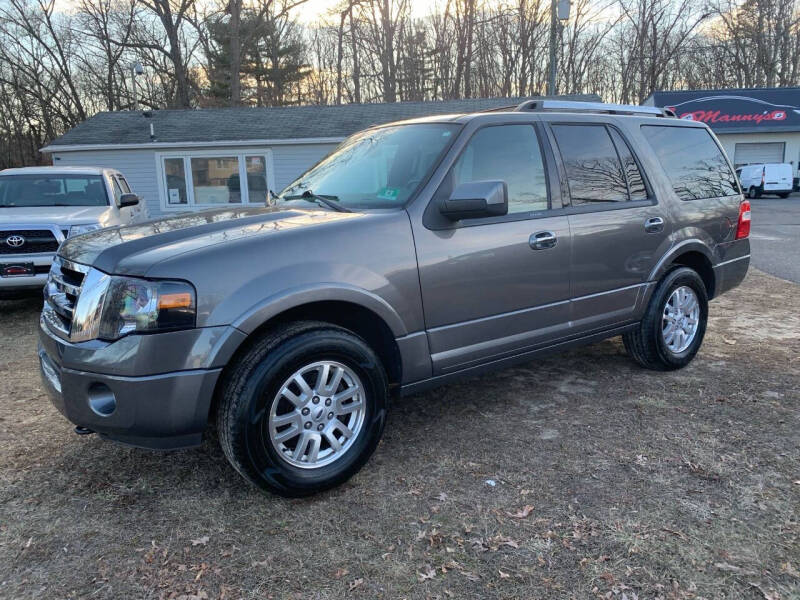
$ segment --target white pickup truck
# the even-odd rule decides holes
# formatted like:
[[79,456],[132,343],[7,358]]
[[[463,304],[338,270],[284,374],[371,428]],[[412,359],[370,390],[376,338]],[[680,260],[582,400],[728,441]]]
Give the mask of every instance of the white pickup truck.
[[135,223],[146,219],[146,209],[131,189],[121,173],[113,169],[84,167],[27,167],[0,171],[0,298],[12,296],[22,292],[43,288],[54,256],[61,242],[70,237],[105,227]]

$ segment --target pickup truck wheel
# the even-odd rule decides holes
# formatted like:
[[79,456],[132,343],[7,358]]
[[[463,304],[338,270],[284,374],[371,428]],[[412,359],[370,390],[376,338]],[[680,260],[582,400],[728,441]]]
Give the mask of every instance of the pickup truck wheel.
[[672,370],[682,368],[691,362],[701,346],[706,328],[708,312],[708,302],[705,286],[701,278],[693,269],[680,267],[669,272],[656,287],[642,321],[636,329],[623,335],[623,342],[628,353],[637,362],[644,367],[656,370]]
[[338,485],[356,473],[368,460],[382,436],[388,405],[388,385],[385,371],[378,357],[362,339],[347,330],[321,322],[296,322],[270,332],[250,347],[231,368],[223,384],[218,413],[218,427],[220,442],[226,456],[237,471],[259,488],[287,497],[306,496]]

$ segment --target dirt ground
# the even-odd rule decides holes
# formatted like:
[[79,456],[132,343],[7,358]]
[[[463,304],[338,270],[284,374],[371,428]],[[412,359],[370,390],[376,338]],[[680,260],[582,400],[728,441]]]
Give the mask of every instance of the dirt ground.
[[34,351],[38,309],[36,300],[0,303],[0,598],[227,598],[613,598],[622,599],[743,598],[785,600],[800,597],[800,286],[752,271],[743,287],[713,302],[708,335],[698,358],[684,371],[665,374],[644,371],[628,360],[618,338],[395,403],[384,440],[367,467],[344,487],[311,499],[290,501],[258,494],[230,469],[213,438],[196,450],[158,453],[121,447],[92,436],[78,437],[46,399],[39,382]]

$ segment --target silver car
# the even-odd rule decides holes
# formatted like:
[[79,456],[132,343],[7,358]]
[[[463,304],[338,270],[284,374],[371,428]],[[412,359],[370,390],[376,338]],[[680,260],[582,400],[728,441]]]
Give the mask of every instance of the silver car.
[[132,224],[144,219],[145,211],[137,196],[132,193],[123,175],[114,169],[65,167],[27,167],[0,171],[0,297],[24,291],[43,288],[54,256],[60,243],[70,237],[104,227]]
[[686,366],[701,348],[711,300],[739,284],[748,270],[750,211],[730,164],[714,135],[705,124],[679,120],[655,108],[533,100],[499,112],[434,117],[384,125],[355,135],[284,190],[273,206],[220,209],[87,234],[63,243],[49,277],[40,330],[40,368],[55,405],[83,433],[95,432],[117,442],[153,448],[174,448],[198,444],[209,423],[215,423],[224,453],[238,472],[261,489],[288,496],[307,495],[343,482],[365,464],[381,438],[391,397],[412,394],[462,377],[494,370],[577,345],[621,335],[629,355],[646,369],[671,370]]

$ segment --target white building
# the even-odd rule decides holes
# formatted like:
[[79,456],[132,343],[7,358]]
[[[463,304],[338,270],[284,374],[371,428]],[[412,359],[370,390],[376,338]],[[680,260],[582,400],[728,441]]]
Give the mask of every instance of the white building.
[[[145,202],[151,216],[231,204],[264,203],[267,190],[279,191],[330,152],[346,137],[358,131],[377,124],[429,115],[474,112],[517,104],[525,99],[496,98],[446,101],[263,108],[235,108],[108,112],[95,115],[52,142],[41,151],[52,155],[53,165],[107,167],[121,171],[131,187]],[[600,101],[596,95],[571,98]]]
[[643,104],[673,109],[680,118],[703,121],[708,124],[717,135],[735,166],[757,163],[791,163],[796,179],[800,165],[800,88],[756,88],[752,89],[737,89],[690,91],[659,91],[652,94]]

